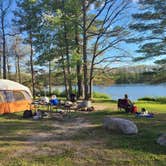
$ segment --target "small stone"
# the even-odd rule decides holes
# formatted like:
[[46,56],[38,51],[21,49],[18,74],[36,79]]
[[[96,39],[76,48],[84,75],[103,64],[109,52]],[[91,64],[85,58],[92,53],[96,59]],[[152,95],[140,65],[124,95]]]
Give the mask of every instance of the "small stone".
[[157,140],[157,143],[161,145],[162,146],[166,146],[166,134],[162,134]]

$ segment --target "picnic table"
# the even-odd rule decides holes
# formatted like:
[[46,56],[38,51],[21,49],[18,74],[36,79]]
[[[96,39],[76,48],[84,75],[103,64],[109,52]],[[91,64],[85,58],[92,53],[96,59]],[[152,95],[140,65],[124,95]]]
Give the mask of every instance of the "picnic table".
[[[71,103],[61,104],[55,105],[51,105],[51,103],[46,103],[42,102],[35,100],[37,101],[35,101],[31,103],[32,107],[30,108],[34,108],[35,111],[42,110],[44,109],[45,110],[49,112],[54,112],[55,109],[55,112],[60,112],[57,110],[59,110],[66,113],[66,114],[70,116],[71,114],[71,110],[73,110],[73,104]],[[74,109],[75,111],[75,108]]]

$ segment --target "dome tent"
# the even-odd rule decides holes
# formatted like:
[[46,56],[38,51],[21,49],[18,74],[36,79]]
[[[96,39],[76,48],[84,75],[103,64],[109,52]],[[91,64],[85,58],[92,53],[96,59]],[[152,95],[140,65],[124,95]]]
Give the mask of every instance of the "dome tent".
[[30,109],[30,105],[32,101],[32,96],[31,92],[29,88],[19,83],[9,80],[0,79],[0,114],[6,113],[17,112],[21,111],[28,110]]
[[32,98],[32,96],[31,92],[29,88],[21,84],[10,80],[0,79],[0,90],[21,90],[26,91]]

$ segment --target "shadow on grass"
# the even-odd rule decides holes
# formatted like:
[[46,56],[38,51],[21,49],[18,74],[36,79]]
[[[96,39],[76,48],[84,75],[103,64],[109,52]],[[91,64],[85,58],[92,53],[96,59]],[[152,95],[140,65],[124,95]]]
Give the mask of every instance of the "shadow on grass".
[[139,152],[157,154],[162,154],[162,155],[166,154],[166,150],[165,147],[163,147],[157,144],[156,141],[159,135],[157,132],[150,131],[148,130],[140,131],[140,133],[136,135],[125,135],[115,131],[109,131],[105,130],[102,126],[98,126],[98,127],[86,129],[86,130],[81,132],[81,131],[74,136],[73,135],[73,139],[80,140],[86,140],[90,142],[91,141],[97,139],[95,138],[102,140],[103,142],[103,149],[122,149],[128,151],[132,151],[135,153]]
[[[134,150],[136,152],[141,152],[157,154],[166,154],[166,150],[165,147],[163,147],[157,144],[156,141],[160,134],[165,133],[166,131],[166,122],[165,120],[166,114],[159,114],[155,116],[156,117],[151,119],[143,118],[136,118],[135,115],[131,114],[127,114],[123,112],[117,112],[102,111],[98,112],[93,112],[87,115],[83,115],[86,116],[93,124],[97,124],[100,126],[92,128],[87,128],[87,129],[80,132],[73,137],[73,139],[78,139],[84,140],[88,139],[90,140],[94,140],[97,138],[99,138],[103,140],[105,145],[107,145],[103,148],[114,149],[124,149],[128,151],[130,150]],[[125,135],[118,133],[114,131],[106,131],[102,126],[102,122],[104,117],[109,115],[112,116],[125,118],[133,120],[137,125],[138,127],[139,133],[136,135]]]
[[114,115],[126,115],[128,114],[123,111],[112,111],[112,112],[107,109],[106,110],[100,111],[98,111],[90,112],[86,114],[82,113],[83,116],[91,117],[90,116],[94,117],[98,116],[102,116],[111,115],[109,116]]
[[94,100],[91,102],[96,103],[117,103],[117,101],[116,100],[104,99],[103,100],[99,99],[100,100]]
[[[22,141],[26,142],[30,141],[34,141],[38,143],[46,142],[51,141],[57,142],[62,141],[78,141],[84,143],[85,141],[91,143],[88,147],[94,147],[98,145],[92,143],[97,139],[102,141],[101,147],[104,149],[122,149],[126,151],[131,151],[134,153],[139,153],[144,152],[142,153],[163,154],[163,156],[166,152],[165,147],[160,146],[156,144],[156,140],[158,137],[161,131],[165,132],[165,122],[163,118],[161,122],[157,117],[148,121],[150,119],[136,119],[133,115],[124,113],[125,112],[119,112],[101,111],[99,112],[91,112],[87,114],[83,113],[78,113],[77,116],[72,115],[70,120],[74,122],[76,117],[83,117],[90,122],[93,126],[86,126],[77,129],[74,133],[70,134],[70,130],[63,133],[56,133],[56,129],[57,130],[61,129],[57,127],[53,127],[49,124],[55,122],[52,120],[48,121],[44,120],[38,121],[27,120],[29,121],[19,120],[21,115],[4,115],[3,117],[8,118],[6,119],[13,117],[14,120],[17,119],[18,121],[12,121],[0,122],[0,127],[1,125],[0,131],[1,139],[0,137],[1,142],[5,142]],[[135,121],[139,128],[139,133],[136,135],[124,135],[114,131],[109,131],[105,130],[102,126],[102,122],[103,118],[108,115],[126,118],[128,117]],[[29,132],[36,133],[35,138],[31,140],[27,139]],[[64,122],[59,122],[61,126],[69,124],[69,121],[62,121]],[[41,132],[47,133],[44,137],[38,138],[41,135],[36,135]],[[161,117],[166,117],[166,114],[162,114]],[[52,135],[47,137],[48,133],[52,133]],[[18,135],[19,131],[22,134]],[[5,145],[8,146],[8,144]]]
[[88,114],[80,113],[81,116],[86,118],[87,119],[92,123],[96,123],[101,124],[103,120],[104,117],[107,116],[115,117],[126,116],[130,116],[123,111],[112,111],[112,112],[108,110],[104,110],[102,111],[89,112]]
[[[18,119],[21,117],[18,115],[14,116],[14,120],[13,117],[11,120],[11,115],[10,114],[10,119],[7,115],[7,119],[9,118],[10,120],[8,121],[0,121],[0,138],[1,136],[0,140],[4,140],[3,137],[7,137],[4,139],[7,141],[11,141],[13,140],[9,138],[11,135],[16,138],[12,139],[14,140],[18,140],[16,139],[22,136],[24,137],[24,133],[25,135],[25,136],[32,132],[41,132],[55,130],[55,128],[49,125],[49,123],[44,124],[43,121],[44,120],[36,121],[31,120],[33,119],[29,119],[23,120],[25,119]],[[17,137],[18,133],[21,136]],[[19,116],[18,117],[18,118],[15,117]]]
[[8,113],[1,115],[0,114],[0,118],[7,119],[12,119],[19,120],[23,119],[23,112],[18,112],[20,113]]

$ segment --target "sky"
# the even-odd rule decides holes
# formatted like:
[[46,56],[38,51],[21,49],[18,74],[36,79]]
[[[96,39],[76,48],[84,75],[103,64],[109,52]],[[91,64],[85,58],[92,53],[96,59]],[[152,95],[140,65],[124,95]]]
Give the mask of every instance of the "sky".
[[[125,50],[125,51],[129,53],[129,55],[134,56],[132,55],[136,56],[139,56],[139,54],[135,51],[138,50],[138,45],[134,44],[130,44],[122,43],[124,44],[120,44],[120,47]],[[147,61],[149,62],[143,61],[135,63],[131,62],[133,61],[128,61],[126,62],[118,62],[111,64],[111,67],[126,66],[137,65],[148,64],[152,65],[154,63],[151,61]],[[10,10],[8,16],[8,23],[6,23],[10,25],[11,28],[11,21],[14,17],[12,13],[12,11],[16,9],[16,5],[15,0],[13,0],[13,2]],[[130,0],[133,1],[132,7],[131,8],[128,14],[131,15],[133,13],[138,12],[138,4],[137,4],[139,0]],[[128,17],[122,21],[126,21],[130,22],[131,21],[131,17],[126,16]],[[115,50],[110,53],[112,54],[121,54],[121,52],[115,51]],[[93,8],[95,7],[91,6],[91,10],[93,10]],[[110,54],[109,52],[106,52],[107,55],[106,56]]]

